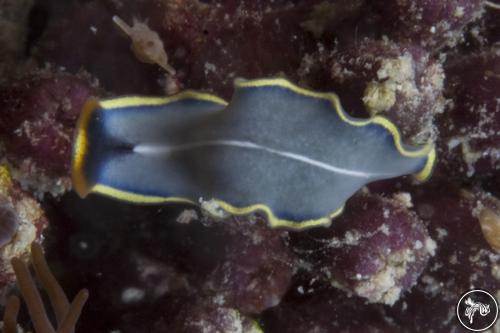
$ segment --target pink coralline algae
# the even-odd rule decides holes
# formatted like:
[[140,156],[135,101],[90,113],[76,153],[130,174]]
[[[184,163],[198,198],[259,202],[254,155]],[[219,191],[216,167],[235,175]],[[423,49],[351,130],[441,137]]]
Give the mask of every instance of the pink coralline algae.
[[[199,290],[199,293],[212,300],[222,307],[234,308],[244,314],[258,314],[265,310],[278,304],[288,289],[295,271],[295,257],[292,251],[286,244],[288,232],[269,228],[261,217],[252,215],[247,217],[231,217],[218,222],[206,217],[197,218],[199,214],[195,214],[188,223],[171,222],[166,230],[158,235],[158,244],[167,243],[164,247],[167,254],[156,258],[163,260],[168,259],[176,263],[189,273],[191,285]],[[186,217],[185,211],[181,216],[180,221],[185,221]],[[158,255],[153,252],[153,256]]]
[[58,194],[70,188],[69,177],[70,157],[72,146],[73,129],[79,113],[86,99],[95,94],[96,89],[92,87],[87,78],[61,73],[42,72],[0,87],[0,135],[4,159],[12,168],[13,177],[24,187],[38,193],[50,192]]
[[422,221],[410,210],[411,202],[409,194],[401,193],[396,194],[393,199],[386,199],[374,194],[365,193],[353,197],[347,203],[345,213],[328,229],[319,229],[294,235],[292,243],[296,251],[313,273],[313,275],[330,282],[335,286],[374,302],[392,304],[398,300],[401,294],[409,290],[415,284],[429,257],[433,255],[435,250],[435,242],[430,238]]
[[492,49],[471,55],[459,57],[450,61],[446,68],[446,95],[450,100],[438,123],[441,136],[440,147],[441,163],[444,169],[454,177],[463,179],[491,177],[498,173],[500,166],[500,101],[499,97],[500,81],[500,50]]
[[[499,95],[499,71],[500,11],[484,0],[350,0],[252,0],[28,1],[0,0],[0,87],[0,156],[11,172],[1,167],[0,209],[0,286],[10,286],[14,277],[9,262],[14,255],[27,260],[30,242],[46,239],[47,259],[69,294],[75,294],[82,285],[90,287],[89,306],[83,310],[80,329],[85,332],[282,332],[432,332],[458,332],[454,306],[462,293],[475,286],[500,295],[499,236],[500,232]],[[434,139],[438,149],[435,175],[423,185],[408,177],[370,184],[348,201],[342,216],[332,221],[331,227],[297,232],[269,228],[261,215],[227,217],[217,221],[204,217],[201,209],[183,205],[133,205],[93,195],[81,201],[69,189],[68,168],[74,124],[84,102],[90,96],[143,95],[165,95],[181,89],[200,89],[227,98],[232,95],[234,78],[284,77],[305,88],[338,93],[346,112],[358,117],[383,116],[397,124],[405,144],[421,144]],[[124,35],[112,20],[114,16],[148,34],[160,58],[151,59],[147,43]],[[20,187],[38,195],[41,205]],[[61,196],[41,195],[48,192]]]
[[472,288],[482,288],[493,292],[497,292],[499,284],[500,255],[488,242],[483,233],[481,219],[485,219],[485,211],[489,211],[498,221],[499,212],[497,204],[498,200],[483,191],[474,189],[463,189],[446,181],[437,180],[413,191],[412,195],[417,215],[427,224],[430,236],[437,242],[436,253],[430,260],[411,293],[405,294],[390,311],[392,316],[398,323],[419,331],[449,331],[457,328],[454,316],[455,304],[462,293]]
[[224,256],[207,277],[205,288],[206,292],[215,296],[221,305],[228,305],[240,310],[244,313],[257,314],[268,308],[277,305],[288,288],[294,269],[294,257],[290,250],[285,245],[284,238],[288,233],[269,229],[261,218],[256,218],[250,226],[248,218],[239,218],[235,217],[227,221],[225,226],[226,240],[224,248]]
[[[180,70],[179,75],[185,75],[184,82],[193,87],[205,87],[226,97],[231,95],[233,79],[243,77],[248,79],[285,73],[293,75],[301,60],[301,54],[315,46],[307,31],[298,24],[307,21],[314,4],[321,1],[300,1],[293,5],[284,1],[269,2],[255,1],[244,2],[231,0],[216,1],[220,4],[207,4],[196,0],[178,1],[167,1],[164,30],[171,42],[181,46],[182,56],[173,54],[173,65]],[[280,49],[278,61],[275,51]]]

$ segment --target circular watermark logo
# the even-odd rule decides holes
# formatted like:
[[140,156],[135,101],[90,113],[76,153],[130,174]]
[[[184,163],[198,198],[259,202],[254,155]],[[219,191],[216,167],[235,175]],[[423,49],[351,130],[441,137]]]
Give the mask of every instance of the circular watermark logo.
[[484,290],[478,289],[473,289],[462,295],[456,306],[456,312],[458,319],[462,326],[471,331],[479,332],[484,331],[492,327],[495,323],[499,314],[498,302],[492,294]]

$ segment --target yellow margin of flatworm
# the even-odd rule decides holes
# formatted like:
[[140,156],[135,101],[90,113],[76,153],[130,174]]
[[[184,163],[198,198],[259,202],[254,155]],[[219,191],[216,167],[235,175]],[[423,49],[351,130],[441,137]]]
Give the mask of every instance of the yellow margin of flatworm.
[[[217,96],[193,91],[186,91],[173,96],[164,98],[139,97],[133,96],[100,101],[91,98],[85,105],[78,121],[73,155],[72,178],[75,191],[83,197],[92,191],[130,202],[141,203],[180,203],[197,204],[188,198],[174,197],[147,196],[120,190],[106,185],[98,184],[89,187],[83,174],[84,161],[88,146],[87,128],[91,115],[97,108],[110,109],[135,106],[162,105],[185,99],[195,99],[212,102],[226,106],[227,102]],[[385,128],[392,134],[395,146],[400,154],[407,157],[422,157],[427,155],[427,161],[423,169],[414,176],[418,181],[425,181],[431,174],[436,157],[435,149],[433,144],[429,144],[418,150],[408,150],[403,147],[400,134],[396,126],[389,120],[379,115],[366,120],[353,119],[344,112],[337,95],[333,93],[314,92],[295,85],[285,79],[277,78],[244,81],[240,81],[234,84],[238,88],[245,88],[269,86],[279,86],[290,90],[298,94],[329,101],[342,120],[354,126],[365,126],[371,124],[377,124]],[[277,218],[269,207],[263,204],[256,204],[244,207],[236,207],[224,201],[215,199],[214,201],[224,210],[233,215],[244,215],[257,211],[261,211],[266,215],[269,225],[274,228],[286,228],[294,230],[301,230],[313,227],[330,225],[332,219],[340,215],[344,209],[344,205],[325,217],[297,222]]]

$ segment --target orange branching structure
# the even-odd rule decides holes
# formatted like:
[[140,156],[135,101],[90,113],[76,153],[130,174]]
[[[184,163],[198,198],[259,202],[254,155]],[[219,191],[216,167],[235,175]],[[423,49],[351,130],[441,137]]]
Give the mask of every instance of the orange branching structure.
[[[41,246],[34,242],[31,247],[32,264],[39,281],[48,294],[52,307],[55,313],[57,324],[55,329],[47,315],[42,299],[26,264],[21,260],[17,258],[12,260],[13,267],[17,280],[18,287],[26,304],[36,333],[69,333],[73,332],[84,305],[88,297],[88,291],[84,288],[78,293],[71,304],[70,304],[66,295],[52,273],[45,259]],[[17,317],[20,305],[20,299],[16,296],[11,296],[7,302],[4,314],[4,333],[17,333]]]

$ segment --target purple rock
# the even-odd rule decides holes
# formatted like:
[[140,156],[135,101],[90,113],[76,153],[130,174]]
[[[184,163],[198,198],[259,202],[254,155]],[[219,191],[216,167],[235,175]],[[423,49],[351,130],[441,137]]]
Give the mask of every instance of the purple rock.
[[[482,210],[486,207],[494,208],[491,204],[496,200],[480,190],[465,190],[445,180],[436,179],[430,183],[415,189],[412,193],[415,209],[419,216],[426,224],[430,235],[437,242],[436,254],[430,259],[417,284],[410,293],[403,296],[389,311],[396,322],[417,331],[436,331],[459,332],[459,326],[455,317],[455,306],[462,294],[473,288],[481,288],[496,294],[500,288],[499,271],[500,257],[486,240],[481,229],[480,216]],[[496,210],[497,217],[500,211]]]
[[369,304],[362,298],[350,295],[338,289],[322,285],[315,287],[314,291],[306,291],[310,288],[304,289],[304,284],[299,283],[294,286],[295,294],[290,296],[280,305],[265,312],[262,320],[264,332],[288,332],[292,333],[313,332],[400,332],[400,328],[384,316],[384,307],[379,304]]
[[497,49],[491,50],[460,57],[450,60],[446,67],[446,95],[450,100],[443,115],[438,118],[438,123],[440,134],[439,150],[440,160],[440,168],[449,175],[461,181],[468,178],[482,178],[491,177],[498,173],[500,166],[500,101],[497,96],[500,88],[500,53]]
[[86,99],[95,94],[97,89],[91,85],[88,78],[71,75],[63,73],[40,72],[0,88],[0,138],[5,148],[5,159],[13,168],[13,175],[24,187],[28,187],[42,193],[47,190],[57,193],[69,187],[69,167],[70,169],[73,132],[78,116]]
[[318,229],[293,235],[292,243],[300,257],[311,266],[311,273],[323,280],[330,281],[333,285],[374,302],[392,304],[398,300],[401,294],[413,287],[434,249],[436,243],[429,237],[423,222],[408,207],[412,204],[408,194],[398,194],[392,199],[387,199],[375,194],[361,193],[348,200],[344,214],[332,221],[332,226],[326,229]]
[[225,222],[226,236],[224,248],[224,255],[214,269],[207,277],[205,289],[209,294],[215,294],[220,305],[237,308],[244,313],[257,314],[270,307],[277,305],[289,287],[294,268],[294,256],[284,242],[287,232],[269,228],[262,219],[252,220],[256,217],[235,217]]

